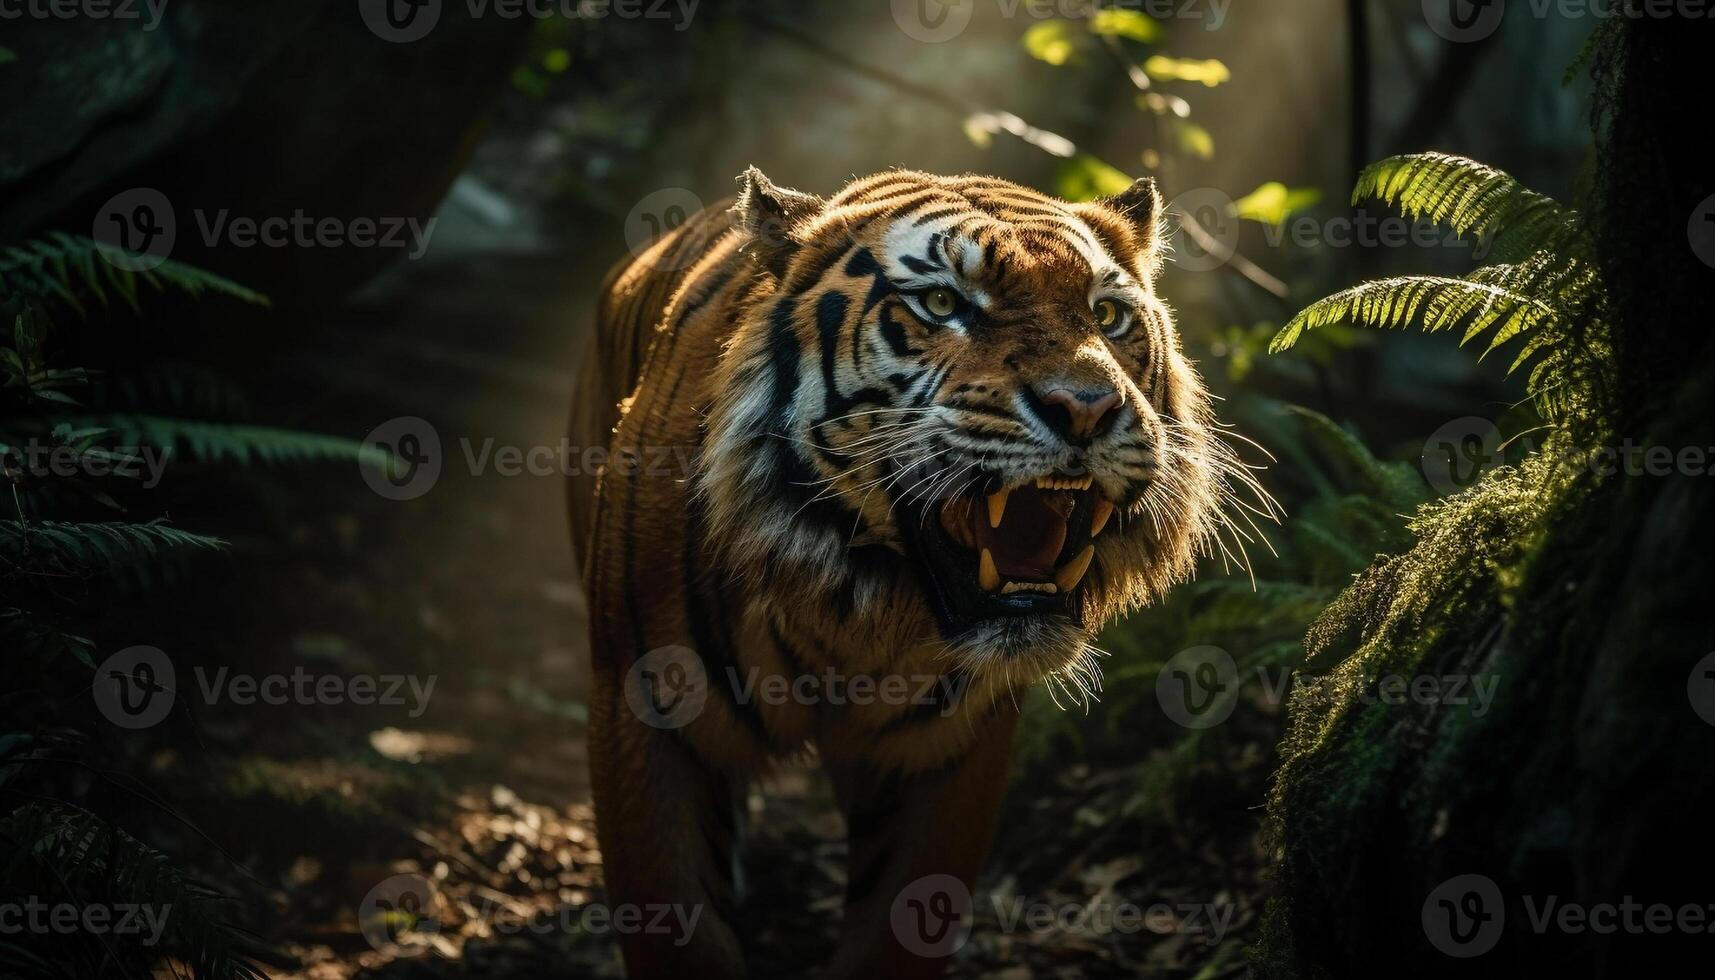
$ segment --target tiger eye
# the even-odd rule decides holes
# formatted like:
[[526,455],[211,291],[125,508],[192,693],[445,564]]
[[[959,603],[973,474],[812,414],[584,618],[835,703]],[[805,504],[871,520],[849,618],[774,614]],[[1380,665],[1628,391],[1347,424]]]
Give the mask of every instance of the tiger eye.
[[937,318],[944,318],[952,315],[957,308],[957,298],[951,289],[938,288],[928,291],[923,298],[924,307],[931,315]]
[[1113,327],[1118,323],[1120,316],[1118,305],[1113,300],[1103,300],[1096,304],[1095,311],[1099,326],[1105,329]]

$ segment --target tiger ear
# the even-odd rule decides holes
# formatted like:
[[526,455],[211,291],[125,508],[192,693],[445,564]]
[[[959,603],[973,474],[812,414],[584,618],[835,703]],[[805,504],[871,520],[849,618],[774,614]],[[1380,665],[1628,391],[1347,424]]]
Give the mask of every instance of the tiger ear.
[[1157,223],[1163,207],[1163,203],[1154,177],[1144,177],[1136,180],[1125,190],[1116,195],[1102,199],[1098,202],[1127,218],[1141,238],[1146,248],[1154,248],[1158,234]]
[[782,276],[799,243],[793,234],[803,223],[821,211],[826,204],[822,198],[776,185],[753,165],[737,178],[741,190],[732,209],[735,226],[749,239],[742,249],[776,277]]

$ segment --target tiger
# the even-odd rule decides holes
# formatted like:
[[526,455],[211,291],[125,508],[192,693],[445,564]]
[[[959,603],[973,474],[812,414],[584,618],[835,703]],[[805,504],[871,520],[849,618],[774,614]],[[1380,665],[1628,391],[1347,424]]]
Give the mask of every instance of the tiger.
[[[780,186],[753,166],[739,177],[737,196],[696,213],[607,275],[571,413],[572,444],[608,447],[602,466],[572,479],[568,508],[590,615],[589,767],[607,899],[618,905],[701,909],[689,936],[627,931],[618,940],[631,978],[738,978],[746,975],[743,847],[749,790],[786,761],[812,759],[828,776],[849,843],[843,918],[826,977],[938,977],[946,960],[899,925],[922,908],[923,883],[952,882],[967,900],[995,835],[1024,688],[1039,683],[1076,700],[1100,684],[1095,637],[1106,624],[1183,583],[1220,537],[1235,486],[1250,482],[1155,286],[1164,261],[1163,198],[1149,177],[1108,198],[1074,204],[995,177],[892,170],[853,180],[828,198]],[[688,466],[649,466],[666,446]]]

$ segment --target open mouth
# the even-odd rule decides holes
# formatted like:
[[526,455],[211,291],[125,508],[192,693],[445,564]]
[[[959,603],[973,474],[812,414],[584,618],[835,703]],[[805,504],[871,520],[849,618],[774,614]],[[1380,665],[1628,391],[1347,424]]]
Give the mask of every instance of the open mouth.
[[1093,489],[1091,478],[1049,474],[1022,486],[972,492],[941,503],[920,521],[910,521],[933,602],[945,624],[959,630],[982,620],[1039,615],[1060,615],[1082,621],[1082,588],[1094,559],[1094,540],[1113,515],[1114,505]]

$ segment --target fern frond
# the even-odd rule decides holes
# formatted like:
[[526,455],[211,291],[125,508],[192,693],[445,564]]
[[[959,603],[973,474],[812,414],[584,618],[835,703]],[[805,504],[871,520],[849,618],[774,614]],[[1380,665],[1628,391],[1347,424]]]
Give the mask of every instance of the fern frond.
[[[1565,260],[1541,251],[1518,263],[1495,265],[1476,270],[1466,278],[1421,276],[1399,277],[1367,282],[1317,301],[1296,315],[1269,344],[1272,354],[1289,349],[1308,330],[1337,323],[1352,323],[1369,328],[1398,329],[1417,323],[1427,333],[1463,328],[1461,346],[1487,333],[1491,335],[1483,355],[1514,339],[1549,325],[1571,322],[1599,293],[1595,269],[1577,259]],[[1553,345],[1552,335],[1539,335],[1512,364],[1512,371]]]
[[219,538],[184,531],[157,521],[145,523],[105,522],[84,523],[0,521],[0,561],[7,570],[17,570],[27,574],[90,577],[134,578],[147,585],[153,572],[167,567],[193,553],[225,550],[229,543]]
[[322,461],[353,461],[383,469],[390,465],[390,456],[377,447],[342,437],[262,426],[238,425],[142,415],[126,414],[80,418],[73,423],[75,427],[108,429],[109,441],[122,446],[159,446],[186,453],[190,458],[204,462],[232,462],[242,466],[257,464],[277,465]]
[[115,405],[131,411],[242,421],[252,416],[252,407],[246,392],[227,375],[207,365],[171,358],[152,358],[109,371],[107,386]]
[[[119,954],[145,964],[169,956],[180,960],[198,980],[257,980],[264,976],[256,964],[266,952],[256,937],[235,923],[236,902],[178,870],[170,858],[83,808],[59,800],[30,801],[0,821],[0,834],[10,855],[0,866],[0,880],[18,888],[15,894],[54,895],[58,901],[131,907],[155,914],[161,930],[156,946],[146,946],[142,935],[114,932],[91,952],[98,957],[107,955],[118,942],[126,944]],[[63,940],[56,952],[68,952]],[[78,975],[77,969],[67,969],[65,975]]]
[[1451,277],[1407,276],[1370,281],[1342,291],[1311,304],[1294,317],[1270,343],[1270,353],[1279,353],[1292,347],[1305,331],[1344,322],[1377,329],[1400,329],[1419,322],[1426,332],[1446,331],[1469,321],[1485,329],[1518,316],[1531,325],[1550,317],[1554,311],[1545,303],[1491,283]]
[[56,232],[0,250],[0,300],[22,299],[39,301],[58,300],[82,318],[88,318],[87,299],[92,299],[105,309],[117,297],[135,312],[140,310],[139,285],[147,286],[157,293],[175,291],[195,299],[212,292],[258,306],[271,305],[267,296],[198,267],[168,259],[143,272],[125,268],[126,255],[122,250],[86,237]]
[[1398,207],[1407,217],[1426,219],[1449,226],[1460,236],[1470,235],[1489,244],[1489,253],[1495,261],[1513,262],[1535,252],[1550,251],[1567,256],[1589,254],[1580,218],[1545,195],[1530,190],[1503,171],[1461,156],[1441,153],[1422,153],[1389,157],[1367,167],[1358,177],[1351,200],[1354,205],[1366,198],[1375,198]]

